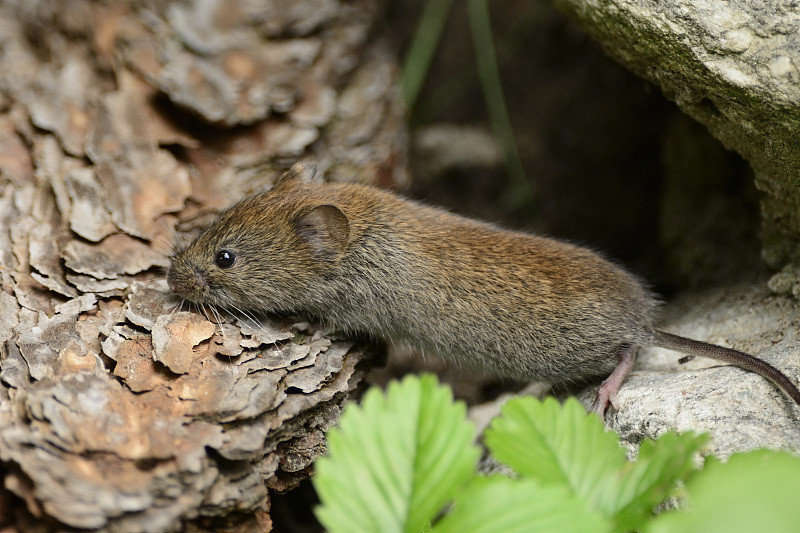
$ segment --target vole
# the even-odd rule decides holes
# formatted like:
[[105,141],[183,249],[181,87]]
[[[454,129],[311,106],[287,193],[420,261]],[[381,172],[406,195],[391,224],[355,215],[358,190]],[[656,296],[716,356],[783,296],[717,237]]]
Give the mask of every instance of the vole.
[[167,277],[172,292],[189,301],[233,310],[295,313],[320,319],[339,330],[401,341],[497,376],[553,382],[575,381],[608,376],[599,389],[592,409],[603,415],[634,363],[638,346],[656,346],[724,361],[769,378],[800,405],[800,391],[787,377],[768,363],[742,352],[661,332],[653,327],[657,301],[636,277],[593,251],[554,239],[508,230],[405,199],[387,191],[354,183],[324,183],[313,164],[297,164],[268,191],[246,198],[224,212],[190,244],[173,255]]

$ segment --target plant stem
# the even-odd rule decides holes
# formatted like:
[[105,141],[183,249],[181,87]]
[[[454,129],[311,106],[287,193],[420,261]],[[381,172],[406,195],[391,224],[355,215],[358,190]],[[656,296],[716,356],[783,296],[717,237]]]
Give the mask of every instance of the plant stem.
[[467,7],[474,47],[478,72],[493,131],[503,151],[506,170],[511,180],[511,189],[506,199],[515,207],[533,199],[534,193],[532,186],[526,177],[514,137],[504,98],[494,47],[487,0],[466,0]]
[[437,50],[439,41],[452,4],[452,0],[428,0],[424,5],[416,30],[414,37],[405,58],[401,82],[401,91],[408,110],[412,109],[416,102],[429,70],[434,54]]

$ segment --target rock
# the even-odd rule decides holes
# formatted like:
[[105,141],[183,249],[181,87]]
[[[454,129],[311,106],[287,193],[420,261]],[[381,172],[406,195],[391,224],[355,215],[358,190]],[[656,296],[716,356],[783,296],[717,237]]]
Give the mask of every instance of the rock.
[[[682,354],[658,348],[641,349],[636,367],[620,389],[618,409],[611,408],[605,417],[608,427],[618,432],[629,445],[635,446],[645,438],[655,438],[668,430],[709,432],[712,436],[711,452],[724,457],[734,452],[764,447],[800,452],[800,408],[769,381],[758,375],[710,359],[697,357],[686,362]],[[793,298],[771,295],[766,287],[741,285],[683,296],[666,309],[662,329],[684,336],[742,350],[763,359],[782,371],[797,384],[800,380],[800,304]],[[587,406],[592,402],[595,386],[580,395]]]
[[[796,5],[758,0],[664,2],[634,0],[585,2],[580,0],[556,0],[556,6],[575,20],[619,62],[656,85],[685,112],[704,125],[727,147],[740,153],[753,166],[757,186],[765,193],[762,201],[763,231],[762,257],[773,267],[800,262],[800,66],[796,59],[800,43],[800,13]],[[778,285],[789,288],[792,284],[783,279]]]

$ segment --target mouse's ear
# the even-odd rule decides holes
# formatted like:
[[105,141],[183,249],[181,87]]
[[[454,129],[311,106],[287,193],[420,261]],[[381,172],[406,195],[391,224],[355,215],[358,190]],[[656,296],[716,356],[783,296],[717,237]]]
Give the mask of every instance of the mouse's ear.
[[297,218],[294,223],[295,232],[302,240],[309,244],[314,255],[322,259],[338,259],[344,252],[348,243],[350,227],[348,219],[341,210],[331,204],[323,204],[315,207]]
[[323,182],[322,174],[317,172],[317,165],[315,161],[309,159],[299,161],[293,165],[290,169],[277,179],[274,184],[274,188],[285,187],[293,185],[317,182]]

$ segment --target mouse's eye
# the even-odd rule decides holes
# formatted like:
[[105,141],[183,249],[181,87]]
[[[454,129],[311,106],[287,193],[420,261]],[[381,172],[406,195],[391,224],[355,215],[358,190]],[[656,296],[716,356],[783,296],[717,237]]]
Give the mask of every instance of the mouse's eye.
[[221,250],[217,252],[214,262],[217,266],[224,269],[231,267],[236,261],[236,256],[234,252],[227,250]]

